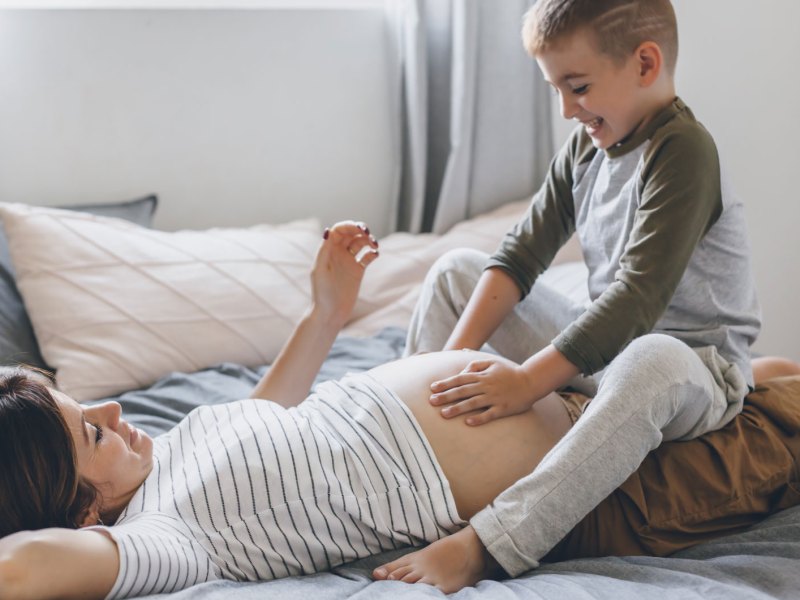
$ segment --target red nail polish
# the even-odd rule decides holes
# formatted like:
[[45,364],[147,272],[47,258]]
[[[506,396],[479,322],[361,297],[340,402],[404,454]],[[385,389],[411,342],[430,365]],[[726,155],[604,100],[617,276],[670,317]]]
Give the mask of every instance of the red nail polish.
[[330,232],[331,231],[327,228],[326,228],[323,233],[323,239],[326,240],[328,239]]

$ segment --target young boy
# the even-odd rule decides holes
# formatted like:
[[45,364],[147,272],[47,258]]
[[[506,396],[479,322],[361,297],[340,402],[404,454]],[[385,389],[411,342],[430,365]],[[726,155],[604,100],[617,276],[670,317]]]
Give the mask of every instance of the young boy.
[[[630,476],[648,453],[664,440],[689,439],[723,426],[741,410],[743,398],[752,385],[749,348],[761,327],[741,206],[722,177],[715,142],[675,93],[674,76],[678,45],[676,19],[669,0],[540,0],[526,15],[523,32],[525,46],[560,97],[562,115],[581,123],[556,158],[526,217],[508,234],[492,258],[466,251],[443,257],[430,272],[409,330],[408,351],[481,347],[485,342],[520,365],[501,360],[474,362],[461,373],[433,385],[431,401],[447,419],[463,414],[470,426],[524,411],[548,392],[569,385],[595,396],[582,418],[536,469],[479,513],[464,530],[374,571],[376,577],[430,582],[449,592],[480,580],[493,558],[512,577],[537,566],[539,560],[595,506]],[[580,240],[589,272],[590,306],[576,306],[536,279],[575,230]]]

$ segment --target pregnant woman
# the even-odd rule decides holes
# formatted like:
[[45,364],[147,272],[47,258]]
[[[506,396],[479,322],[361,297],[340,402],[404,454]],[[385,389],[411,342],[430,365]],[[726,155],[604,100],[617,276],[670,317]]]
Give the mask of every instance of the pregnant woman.
[[[377,257],[377,244],[363,225],[346,221],[327,230],[312,272],[313,304],[250,399],[195,410],[173,429],[155,440],[123,421],[118,403],[82,406],[30,372],[19,368],[0,375],[0,585],[4,598],[119,598],[174,591],[214,579],[265,580],[316,572],[384,550],[433,542],[464,527],[468,519],[535,466],[570,428],[580,403],[554,394],[536,403],[530,412],[471,429],[460,419],[443,419],[429,401],[431,383],[458,371],[482,354],[458,351],[419,355],[318,386],[311,396],[304,398],[336,335],[352,310],[365,267]],[[775,451],[786,449],[779,441],[773,444]]]

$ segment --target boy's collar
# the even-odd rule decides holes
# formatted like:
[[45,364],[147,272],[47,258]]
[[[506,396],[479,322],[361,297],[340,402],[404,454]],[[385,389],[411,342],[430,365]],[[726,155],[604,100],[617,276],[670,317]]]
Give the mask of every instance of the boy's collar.
[[616,158],[624,155],[636,148],[652,136],[655,131],[664,125],[680,112],[686,108],[685,103],[677,96],[668,106],[663,109],[640,130],[635,132],[630,136],[605,150],[606,155],[610,158]]

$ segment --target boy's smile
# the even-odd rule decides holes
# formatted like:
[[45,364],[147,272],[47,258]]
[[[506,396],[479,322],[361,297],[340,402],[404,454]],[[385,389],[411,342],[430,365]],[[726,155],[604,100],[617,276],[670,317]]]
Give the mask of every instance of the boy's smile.
[[573,119],[581,123],[597,148],[607,149],[625,139],[644,125],[651,115],[645,96],[646,87],[642,82],[642,67],[634,52],[620,65],[598,50],[592,39],[592,35],[585,30],[580,30],[557,41],[535,57],[546,79],[554,88],[560,97],[562,115],[567,119]]

